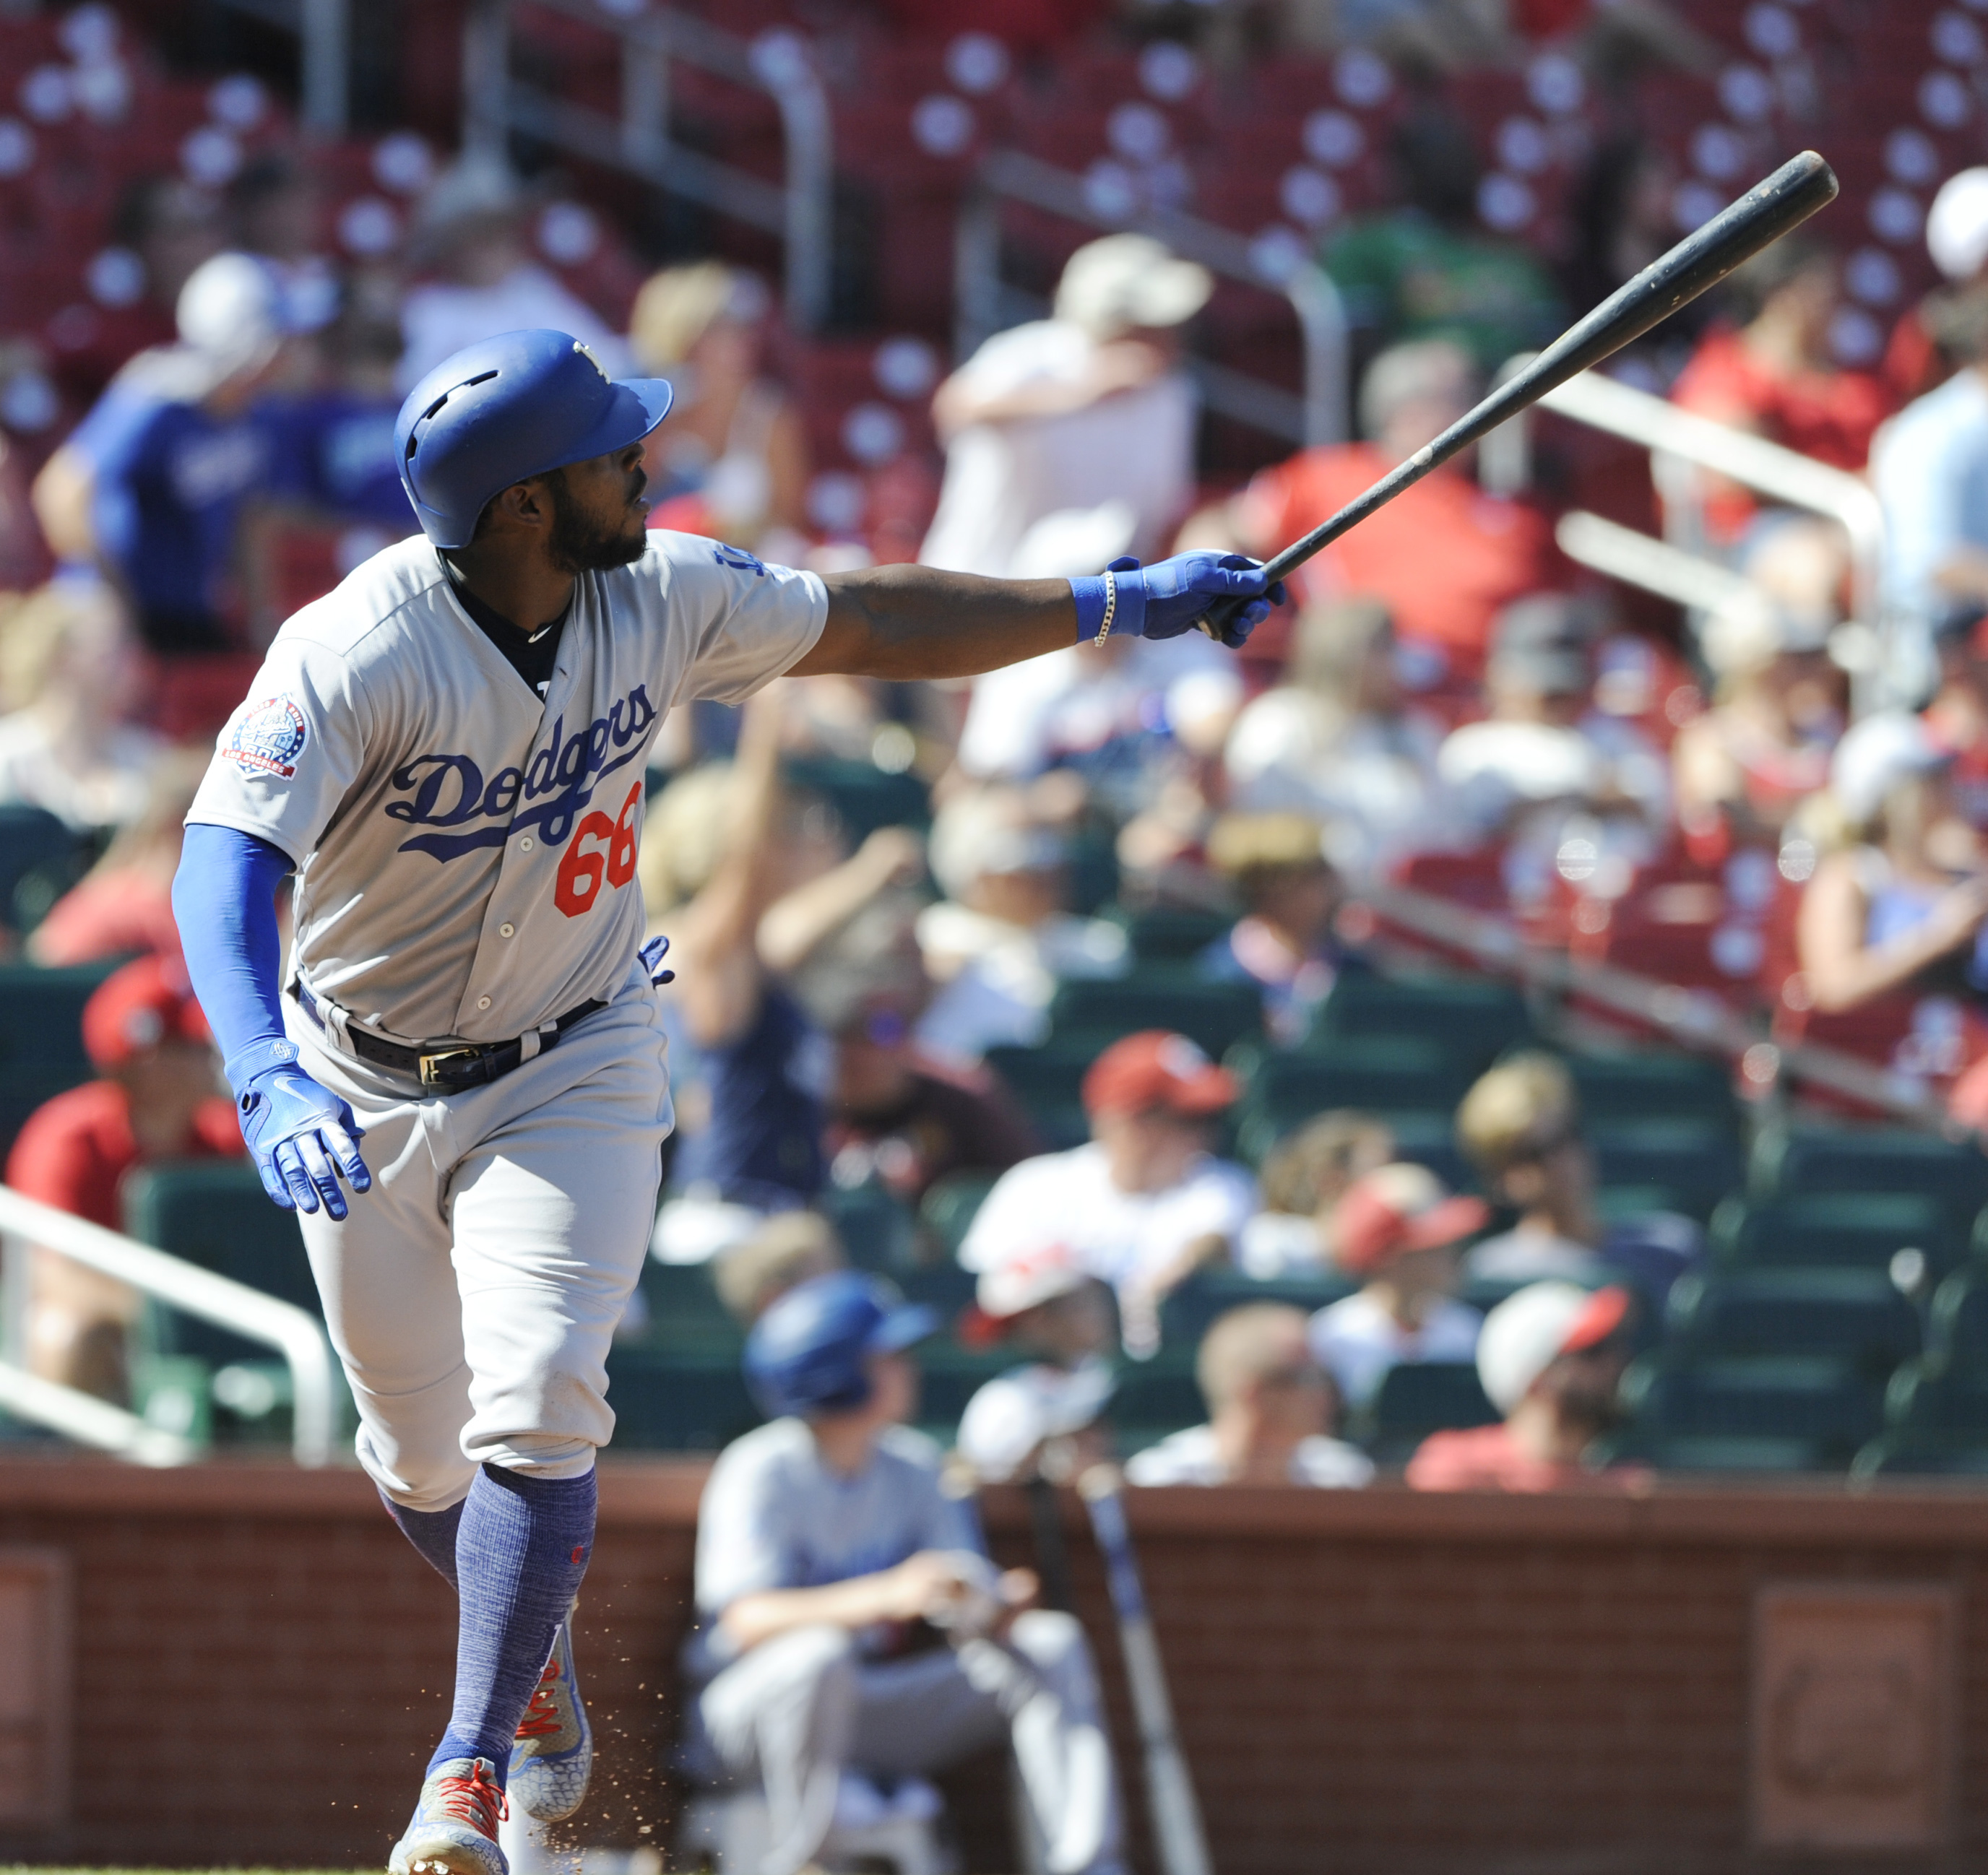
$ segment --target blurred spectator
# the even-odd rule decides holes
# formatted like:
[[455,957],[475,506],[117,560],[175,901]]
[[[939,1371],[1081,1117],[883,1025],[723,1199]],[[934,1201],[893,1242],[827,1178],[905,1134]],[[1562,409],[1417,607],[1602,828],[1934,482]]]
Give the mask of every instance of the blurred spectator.
[[1632,1283],[1653,1309],[1660,1311],[1674,1280],[1703,1253],[1703,1234],[1691,1219],[1670,1212],[1650,1211],[1604,1225],[1595,1208],[1595,1161],[1582,1133],[1574,1079],[1562,1061],[1543,1052],[1523,1052],[1507,1058],[1479,1079],[1458,1109],[1458,1143],[1494,1203],[1514,1208],[1520,1215],[1512,1230],[1479,1242],[1465,1258],[1468,1276],[1486,1282],[1530,1282],[1549,1278],[1592,1285],[1608,1278]]
[[[1883,384],[1874,373],[1838,366],[1831,352],[1831,326],[1842,305],[1841,263],[1833,251],[1797,235],[1773,243],[1731,276],[1728,284],[1737,319],[1709,330],[1673,387],[1672,397],[1682,407],[1844,470],[1861,471],[1869,458],[1873,434],[1890,409]],[[1734,483],[1706,474],[1706,524],[1711,543],[1723,546],[1736,542],[1756,512],[1754,497]]]
[[222,254],[206,262],[188,280],[178,305],[178,344],[142,353],[123,368],[89,416],[45,465],[33,488],[36,508],[51,546],[63,559],[100,562],[128,595],[144,643],[162,654],[228,649],[232,618],[239,613],[238,525],[245,502],[269,480],[270,441],[252,414],[252,402],[282,369],[289,355],[289,315],[277,279],[263,264],[242,254]]
[[1843,726],[1844,681],[1826,653],[1829,634],[1838,619],[1833,599],[1844,559],[1838,530],[1828,524],[1792,522],[1768,532],[1749,559],[1748,570],[1756,583],[1744,600],[1714,614],[1704,627],[1700,647],[1717,681],[1712,708],[1680,728],[1672,751],[1679,825],[1699,853],[1747,843],[1774,844],[1797,805],[1826,784],[1830,753]]
[[1141,1487],[1243,1485],[1360,1488],[1371,1481],[1374,1466],[1364,1453],[1333,1437],[1333,1383],[1307,1346],[1306,1318],[1301,1310],[1286,1305],[1256,1302],[1230,1309],[1210,1326],[1197,1353],[1196,1378],[1210,1415],[1207,1424],[1178,1431],[1130,1458],[1124,1469],[1128,1483]]
[[[1117,1806],[1093,1662],[1074,1618],[1033,1608],[1040,1585],[1030,1571],[998,1574],[987,1557],[971,1505],[945,1488],[938,1448],[905,1424],[916,1408],[918,1373],[910,1349],[937,1326],[929,1309],[907,1306],[877,1279],[846,1272],[817,1279],[781,1296],[754,1325],[745,1353],[749,1384],[771,1421],[728,1446],[712,1470],[699,1508],[695,1589],[700,1625],[685,1654],[697,1741],[729,1779],[765,1792],[770,1841],[761,1867],[771,1872],[812,1868],[837,1818],[860,1802],[872,1822],[886,1812],[873,1777],[891,1780],[897,1804],[915,1786],[928,1819],[938,1805],[923,1775],[1011,1740],[1030,1807],[1070,1875],[1109,1875],[1117,1869]],[[932,1647],[920,1623],[944,1631],[952,1644]]]
[[[1467,453],[1432,471],[1320,554],[1297,576],[1302,598],[1370,594],[1386,606],[1413,662],[1417,688],[1428,688],[1449,674],[1472,678],[1480,667],[1498,609],[1523,595],[1555,584],[1558,563],[1545,519],[1530,507],[1482,492],[1470,478]],[[1445,340],[1399,346],[1374,359],[1361,384],[1359,417],[1366,442],[1313,448],[1259,475],[1229,508],[1226,525],[1199,516],[1185,545],[1234,544],[1260,557],[1275,552],[1331,516],[1377,479],[1414,454],[1467,411],[1477,396],[1477,381],[1466,353]]]
[[1663,755],[1633,724],[1593,708],[1591,634],[1586,616],[1574,600],[1543,593],[1510,606],[1500,613],[1486,676],[1489,718],[1453,730],[1439,750],[1436,770],[1445,789],[1443,819],[1456,837],[1509,840],[1534,850],[1535,863],[1547,867],[1561,842],[1569,815],[1582,816],[1604,860],[1616,856],[1637,863],[1653,856],[1669,823],[1668,772]]
[[[232,1103],[222,1090],[205,1020],[177,968],[158,957],[135,960],[106,979],[84,1005],[83,1043],[100,1078],[53,1097],[29,1117],[7,1158],[6,1184],[17,1192],[110,1229],[123,1229],[122,1182],[137,1167],[178,1159],[234,1157],[245,1150]],[[50,1252],[35,1252],[28,1333],[30,1367],[38,1375],[117,1401],[129,1398],[126,1339],[139,1309],[139,1297],[123,1285]]]
[[1826,1012],[1850,1009],[1898,990],[1973,999],[1988,988],[1988,959],[1981,956],[1981,930],[1988,914],[1988,878],[1969,836],[1955,816],[1946,779],[1952,755],[1915,717],[1885,711],[1862,719],[1845,734],[1831,764],[1831,793],[1854,842],[1822,857],[1801,900],[1797,933],[1800,965],[1814,1007]]
[[771,304],[766,287],[757,276],[713,261],[658,272],[641,288],[631,317],[628,343],[637,367],[648,375],[668,377],[677,387],[670,424],[651,434],[644,454],[654,502],[651,525],[715,535],[749,548],[760,545],[774,559],[790,559],[803,545],[809,466],[806,438],[800,414],[781,389],[762,373],[764,329]]
[[926,564],[990,576],[1011,575],[1038,526],[1054,529],[1106,503],[1125,504],[1131,519],[1131,551],[1146,559],[1158,552],[1192,497],[1195,397],[1181,364],[1181,328],[1206,303],[1213,284],[1205,269],[1175,258],[1149,236],[1118,233],[1085,245],[1069,259],[1057,290],[1053,316],[995,334],[938,389],[932,412],[948,461],[937,513],[918,556]]
[[1245,909],[1242,918],[1196,960],[1199,973],[1213,980],[1253,984],[1263,992],[1266,1025],[1273,1042],[1290,1046],[1302,1039],[1338,975],[1344,958],[1332,928],[1341,902],[1340,880],[1322,854],[1324,830],[1317,822],[1299,813],[1228,816],[1215,823],[1207,840],[1207,861],[1216,873],[1230,882]]
[[627,374],[628,349],[596,313],[530,257],[524,227],[529,199],[502,159],[474,154],[462,157],[438,178],[421,203],[413,235],[412,257],[429,277],[409,289],[402,308],[403,352],[396,387],[404,394],[434,367],[466,345],[495,333],[545,327],[569,333],[587,346],[610,377]]
[[1326,823],[1327,855],[1338,870],[1355,880],[1372,877],[1425,836],[1442,730],[1435,719],[1405,704],[1398,671],[1393,622],[1385,606],[1376,599],[1357,597],[1308,606],[1298,618],[1284,679],[1246,706],[1229,736],[1224,758],[1232,806],[1242,812],[1308,813]]
[[713,1283],[722,1303],[736,1321],[748,1328],[782,1295],[808,1281],[845,1267],[844,1249],[833,1226],[817,1212],[788,1210],[766,1219],[752,1234],[719,1252],[712,1262]]
[[972,1063],[991,1046],[1040,1044],[1048,1035],[1050,1005],[1059,980],[1122,975],[1131,961],[1124,931],[1107,921],[1078,917],[1067,911],[1069,843],[1064,833],[1037,813],[1035,797],[1017,788],[985,788],[957,794],[944,805],[935,821],[929,845],[930,870],[947,898],[919,915],[916,933],[927,969],[941,988],[915,1031],[919,1044],[941,1059]]
[[1966,319],[1966,307],[1988,263],[1988,168],[1973,167],[1946,177],[1932,199],[1925,222],[1928,253],[1948,285],[1928,295],[1899,318],[1891,336],[1881,369],[1883,381],[1895,404],[1902,405],[1936,389],[1970,360],[1963,346],[1956,348],[1950,323],[1957,310]]
[[[53,569],[52,559],[36,520],[30,493],[30,461],[21,444],[0,428],[0,596],[23,593],[44,583]],[[17,379],[46,386],[39,348],[0,339],[0,387]]]
[[[1664,149],[1634,132],[1608,136],[1584,163],[1575,181],[1567,209],[1574,240],[1564,273],[1569,308],[1577,315],[1597,305],[1674,246],[1678,235],[1672,204],[1680,178],[1675,162]],[[1680,309],[1611,362],[1611,370],[1631,359],[1639,361],[1655,379],[1652,389],[1666,387],[1688,358],[1693,338],[1704,317],[1693,306]]]
[[1456,1300],[1462,1244],[1489,1221],[1489,1209],[1480,1198],[1449,1194],[1425,1167],[1398,1162],[1365,1174],[1347,1190],[1335,1211],[1334,1232],[1338,1267],[1364,1282],[1358,1293],[1322,1309],[1310,1319],[1310,1346],[1349,1406],[1361,1408],[1371,1400],[1390,1369],[1401,1363],[1467,1362],[1473,1356],[1482,1319],[1477,1311]]
[[1951,343],[1963,367],[1938,388],[1912,404],[1879,431],[1871,456],[1871,475],[1886,519],[1884,591],[1891,604],[1925,622],[1936,622],[1956,603],[1988,600],[1988,282],[1974,285],[1953,308],[1949,326]]
[[1320,1115],[1280,1141],[1265,1156],[1259,1171],[1263,1209],[1244,1224],[1236,1258],[1245,1273],[1259,1279],[1317,1274],[1337,1268],[1337,1216],[1339,1204],[1357,1178],[1394,1160],[1396,1144],[1391,1129],[1375,1117],[1344,1109]]
[[1238,1083],[1187,1038],[1155,1029],[1114,1042],[1092,1063],[1083,1081],[1083,1100],[1094,1137],[1087,1145],[1022,1162],[997,1181],[969,1228],[958,1255],[962,1265],[979,1272],[994,1269],[1053,1219],[1059,1235],[1088,1272],[1111,1284],[1117,1293],[1127,1350],[1144,1355],[1158,1346],[1158,1304],[1171,1289],[1203,1264],[1224,1258],[1257,1204],[1254,1184],[1243,1168],[1209,1154],[1212,1120],[1237,1098]]
[[1936,744],[1954,752],[1949,781],[1956,810],[1969,827],[1988,830],[1988,603],[1957,605],[1942,618],[1935,640],[1941,676],[1936,693],[1922,714]]
[[323,188],[313,167],[287,152],[272,150],[251,159],[229,184],[226,199],[235,248],[262,259],[276,276],[286,299],[289,324],[299,332],[314,332],[329,326],[340,312],[340,285],[336,272],[323,252]]
[[0,631],[0,690],[14,707],[0,719],[0,800],[42,807],[79,832],[126,825],[144,813],[165,745],[156,735],[123,720],[137,700],[141,675],[138,656],[116,594],[93,578],[69,575],[52,582],[7,615]]
[[1420,1446],[1406,1469],[1410,1487],[1428,1491],[1640,1492],[1648,1489],[1649,1475],[1640,1466],[1600,1470],[1586,1461],[1589,1448],[1618,1418],[1618,1393],[1628,1356],[1628,1326],[1634,1305],[1628,1291],[1613,1287],[1589,1292],[1568,1283],[1545,1281],[1520,1290],[1489,1312],[1479,1336],[1476,1360],[1486,1394],[1505,1419],[1496,1425],[1433,1433]]
[[211,757],[204,747],[167,752],[150,771],[148,796],[142,809],[120,828],[92,869],[52,907],[29,936],[25,949],[32,961],[48,967],[68,967],[135,953],[156,953],[171,965],[180,959],[180,940],[171,905],[171,887],[181,856],[185,818]]
[[1349,322],[1368,350],[1409,341],[1442,339],[1461,346],[1483,373],[1492,373],[1515,353],[1543,345],[1564,323],[1555,288],[1539,262],[1522,246],[1486,233],[1477,219],[1480,164],[1469,131],[1459,117],[1426,106],[1399,120],[1389,136],[1388,167],[1398,207],[1385,215],[1358,220],[1327,245],[1323,262],[1344,299]]
[[1111,1455],[1111,1435],[1099,1423],[1114,1387],[1109,1360],[1116,1324],[1108,1288],[1084,1271],[1068,1246],[1043,1235],[1046,1221],[1039,1221],[1031,1247],[1012,1252],[980,1275],[976,1289],[977,1313],[990,1329],[1036,1358],[986,1383],[971,1397],[959,1424],[956,1448],[982,1483],[1012,1482],[1039,1475],[1066,1483]]
[[837,1183],[849,1188],[874,1177],[913,1206],[935,1181],[957,1171],[1001,1171],[1040,1149],[1031,1123],[991,1072],[928,1056],[914,1040],[914,1024],[929,992],[915,935],[916,898],[901,882],[922,873],[922,841],[908,829],[890,828],[871,834],[852,862],[784,898],[760,923],[759,946],[770,968],[791,974],[793,993],[833,1047],[824,1147]]
[[126,188],[112,217],[111,237],[117,246],[136,254],[144,267],[145,302],[165,333],[171,332],[181,291],[196,269],[222,250],[225,244],[224,225],[212,195],[175,174],[157,173],[139,177]]

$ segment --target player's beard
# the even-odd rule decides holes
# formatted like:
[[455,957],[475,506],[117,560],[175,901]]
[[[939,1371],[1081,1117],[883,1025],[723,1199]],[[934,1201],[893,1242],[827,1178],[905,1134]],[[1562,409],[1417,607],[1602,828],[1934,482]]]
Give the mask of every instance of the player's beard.
[[562,475],[554,474],[546,481],[553,508],[553,524],[546,549],[553,569],[566,575],[608,570],[637,561],[647,549],[647,534],[642,516],[633,508],[633,495],[619,527],[608,527],[582,510],[573,499]]

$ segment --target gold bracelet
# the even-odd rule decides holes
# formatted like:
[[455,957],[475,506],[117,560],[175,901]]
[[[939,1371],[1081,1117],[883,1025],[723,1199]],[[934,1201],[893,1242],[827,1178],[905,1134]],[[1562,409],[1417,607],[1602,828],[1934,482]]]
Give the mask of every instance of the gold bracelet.
[[1094,640],[1094,646],[1101,646],[1111,630],[1115,614],[1117,597],[1115,574],[1108,568],[1103,574],[1106,590],[1104,611],[1100,624]]

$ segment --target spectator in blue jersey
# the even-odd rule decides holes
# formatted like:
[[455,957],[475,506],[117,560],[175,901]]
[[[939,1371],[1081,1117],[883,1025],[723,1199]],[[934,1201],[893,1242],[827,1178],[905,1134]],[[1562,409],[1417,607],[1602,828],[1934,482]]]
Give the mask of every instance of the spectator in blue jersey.
[[188,279],[177,305],[179,343],[138,354],[119,374],[90,414],[46,465],[34,487],[36,508],[52,547],[65,560],[99,562],[127,595],[145,644],[162,654],[228,649],[229,618],[237,603],[238,527],[245,503],[269,476],[270,443],[252,407],[289,356],[290,321],[286,299],[273,273],[251,256],[229,253],[206,261]]

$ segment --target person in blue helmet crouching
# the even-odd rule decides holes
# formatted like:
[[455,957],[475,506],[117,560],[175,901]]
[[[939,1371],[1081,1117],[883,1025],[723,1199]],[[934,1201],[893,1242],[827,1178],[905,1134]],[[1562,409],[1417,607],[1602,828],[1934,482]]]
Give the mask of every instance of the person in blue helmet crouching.
[[1030,1815],[1051,1875],[1115,1875],[1121,1869],[1117,1793],[1090,1651],[1073,1617],[1033,1607],[1037,1583],[1028,1571],[998,1573],[987,1557],[971,1503],[943,1488],[939,1448],[904,1422],[915,1411],[918,1376],[911,1349],[935,1329],[936,1316],[873,1277],[847,1270],[818,1277],[786,1293],[756,1323],[746,1349],[746,1379],[770,1422],[735,1441],[718,1458],[702,1496],[695,1571],[698,1625],[686,1664],[703,1686],[691,1718],[729,1777],[763,1786],[772,1842],[762,1875],[789,1875],[816,1861],[837,1832],[894,1805],[935,1804],[924,1776],[1007,1738],[1012,1742]]

